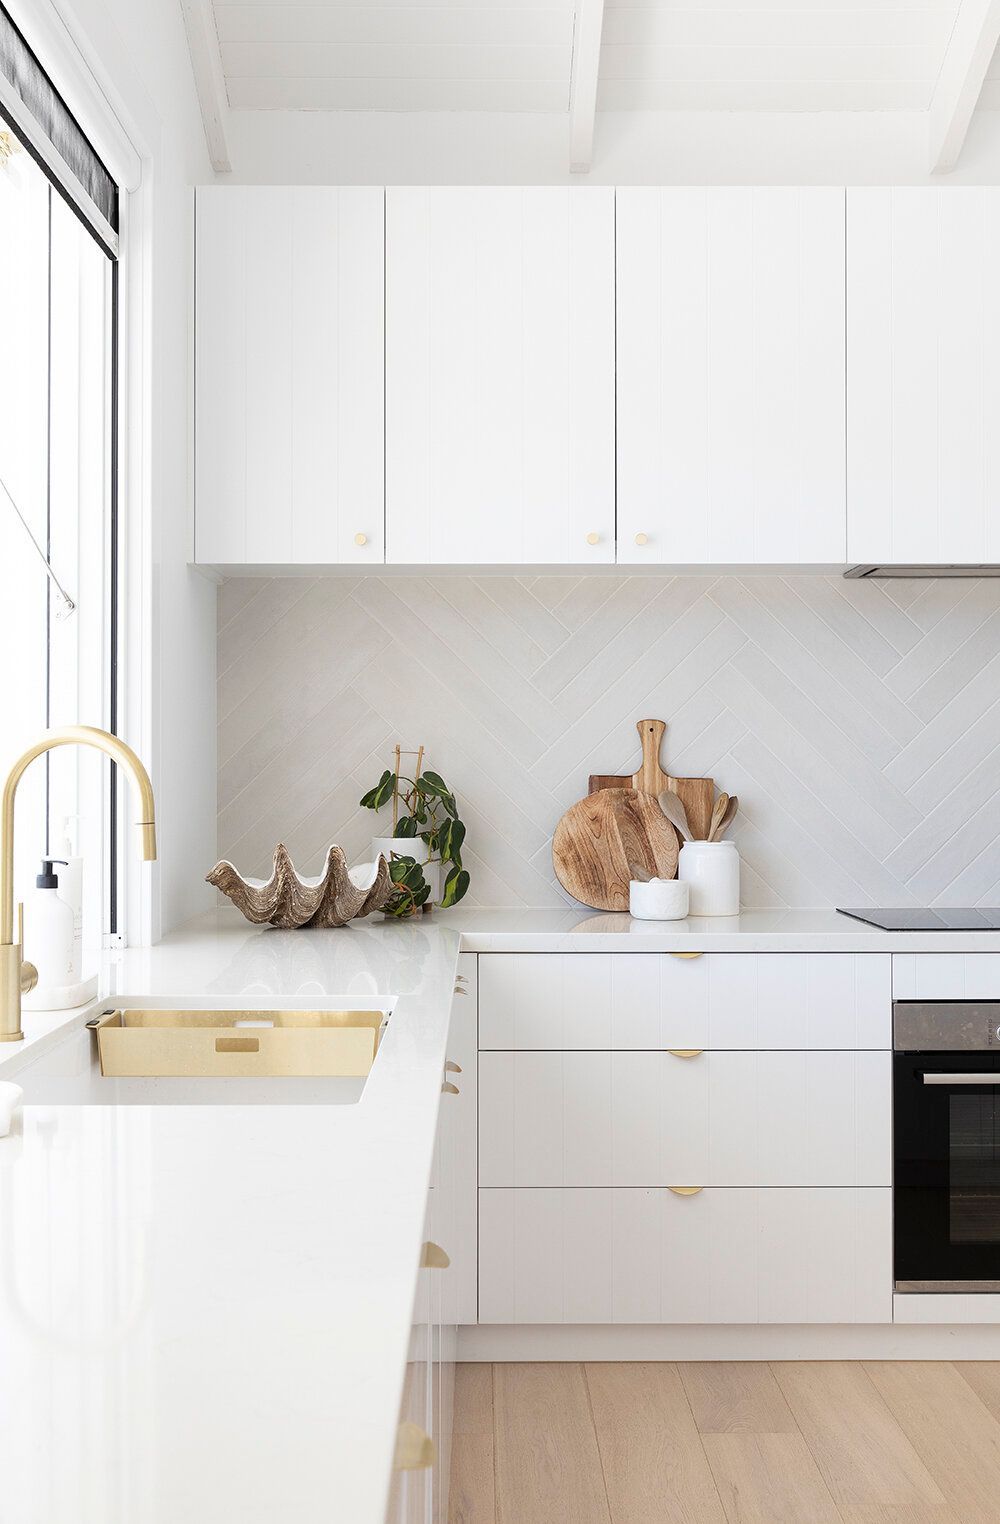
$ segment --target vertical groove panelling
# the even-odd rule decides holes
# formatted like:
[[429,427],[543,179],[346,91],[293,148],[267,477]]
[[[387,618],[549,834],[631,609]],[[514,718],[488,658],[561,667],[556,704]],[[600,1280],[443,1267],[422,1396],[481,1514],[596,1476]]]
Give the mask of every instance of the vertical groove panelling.
[[[617,192],[618,560],[627,563],[841,562],[845,554],[844,269],[844,192],[835,188],[623,189]],[[647,534],[648,542],[637,547],[635,534]]]
[[[547,187],[391,188],[386,191],[386,463],[387,559],[393,564],[598,563],[614,560],[614,192],[609,188],[574,190]],[[587,546],[587,533],[600,534],[598,545]]]
[[[381,188],[216,187],[198,190],[196,362],[196,555],[203,563],[380,564],[383,559],[383,334],[384,198]],[[355,534],[365,534],[366,545],[355,545]]]
[[1000,192],[993,187],[851,189],[848,193],[848,384],[849,430],[848,556],[851,561],[986,562],[1000,559],[1000,307],[995,276],[1000,256]]

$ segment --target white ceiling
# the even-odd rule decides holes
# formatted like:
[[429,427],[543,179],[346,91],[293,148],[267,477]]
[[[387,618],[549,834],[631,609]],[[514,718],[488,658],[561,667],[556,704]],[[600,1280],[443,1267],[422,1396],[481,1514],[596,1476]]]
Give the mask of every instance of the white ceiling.
[[[436,4],[407,0],[388,5],[330,0],[213,0],[229,104],[235,108],[402,111],[427,110],[565,112],[569,104],[575,0],[452,0]],[[926,110],[959,8],[957,0],[763,0],[606,0],[598,88],[599,109],[639,109],[809,111]],[[994,59],[982,104],[1000,106],[1000,67]]]

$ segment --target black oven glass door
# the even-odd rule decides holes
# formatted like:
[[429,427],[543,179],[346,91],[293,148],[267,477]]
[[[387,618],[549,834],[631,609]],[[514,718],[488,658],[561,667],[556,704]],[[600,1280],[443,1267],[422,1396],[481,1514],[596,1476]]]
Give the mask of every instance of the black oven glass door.
[[979,1051],[953,1052],[894,1054],[894,1245],[895,1279],[898,1283],[1000,1282],[1000,1053]]

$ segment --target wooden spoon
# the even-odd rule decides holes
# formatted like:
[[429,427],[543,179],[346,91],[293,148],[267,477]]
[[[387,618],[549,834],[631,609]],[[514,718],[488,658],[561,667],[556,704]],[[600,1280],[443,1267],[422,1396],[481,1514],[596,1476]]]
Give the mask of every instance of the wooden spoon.
[[706,840],[711,841],[715,839],[715,833],[721,822],[729,802],[729,795],[724,791],[720,791],[714,803],[711,820]]
[[732,796],[727,799],[725,808],[717,823],[713,820],[713,826],[710,840],[719,841],[732,822],[738,807],[738,796]]
[[678,795],[669,790],[659,793],[658,800],[661,810],[683,839],[689,841],[693,838],[686,810],[683,802]]

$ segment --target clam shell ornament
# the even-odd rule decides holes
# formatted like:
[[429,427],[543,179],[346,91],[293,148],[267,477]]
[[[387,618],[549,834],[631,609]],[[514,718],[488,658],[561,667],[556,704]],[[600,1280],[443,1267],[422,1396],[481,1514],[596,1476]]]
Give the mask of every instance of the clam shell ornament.
[[299,875],[284,844],[275,847],[272,874],[267,880],[243,877],[229,861],[219,861],[205,879],[227,896],[249,921],[255,924],[270,924],[281,929],[342,927],[353,918],[362,917],[382,908],[393,891],[385,858],[380,856],[376,863],[349,870],[343,850],[337,845],[329,846],[323,871],[317,878]]

